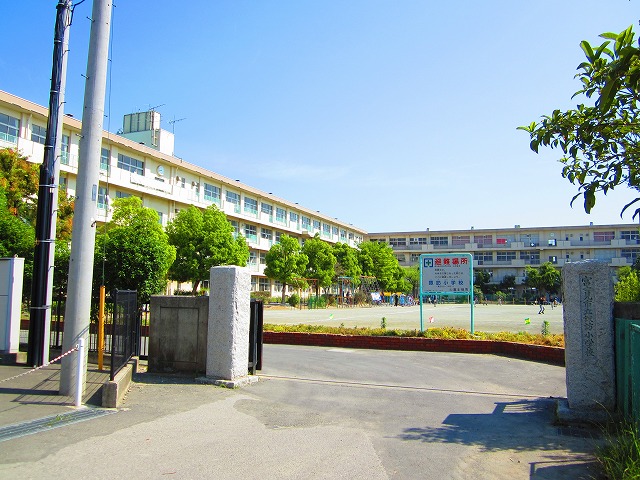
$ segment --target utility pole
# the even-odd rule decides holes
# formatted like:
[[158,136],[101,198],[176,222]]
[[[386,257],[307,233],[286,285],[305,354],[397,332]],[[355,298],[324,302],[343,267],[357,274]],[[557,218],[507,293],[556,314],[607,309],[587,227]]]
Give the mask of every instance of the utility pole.
[[[88,345],[92,287],[100,158],[104,117],[109,41],[112,5],[112,0],[94,0],[92,10],[90,38],[86,76],[80,145],[76,195],[68,283],[68,293],[65,313],[63,351],[69,351],[82,337]],[[81,374],[84,378],[76,378],[77,355],[69,355],[62,359],[60,386],[60,395],[72,395],[78,382],[84,387],[86,376],[86,367]]]
[[55,245],[61,142],[64,108],[64,94],[66,82],[66,69],[71,12],[71,0],[59,0],[55,24],[52,72],[48,117],[43,160],[40,170],[36,224],[36,243],[35,247],[27,359],[29,365],[40,366],[49,361],[49,338],[52,298],[53,276],[53,267],[55,252]]

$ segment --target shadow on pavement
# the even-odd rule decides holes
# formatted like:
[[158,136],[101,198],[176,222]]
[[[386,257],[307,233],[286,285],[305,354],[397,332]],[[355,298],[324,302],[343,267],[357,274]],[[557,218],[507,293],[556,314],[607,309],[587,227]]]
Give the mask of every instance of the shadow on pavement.
[[[571,449],[571,442],[567,441],[566,429],[553,426],[555,402],[553,399],[536,399],[511,402],[496,402],[494,411],[490,414],[449,414],[441,427],[408,428],[398,437],[407,441],[438,442],[478,446],[485,452],[504,450],[524,451],[531,450],[556,450]],[[599,430],[584,428],[581,435],[577,435],[573,428],[569,436],[579,436],[585,438],[592,438],[595,443],[599,435]],[[532,429],[532,425],[540,426]]]

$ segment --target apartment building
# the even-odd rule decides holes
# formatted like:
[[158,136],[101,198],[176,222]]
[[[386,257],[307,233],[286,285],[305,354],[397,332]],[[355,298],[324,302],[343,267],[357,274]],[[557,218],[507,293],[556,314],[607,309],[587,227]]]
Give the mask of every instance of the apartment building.
[[631,266],[640,254],[640,240],[639,226],[635,224],[603,225],[591,225],[585,226],[573,226],[522,228],[518,225],[507,229],[475,229],[448,231],[425,231],[369,233],[366,239],[390,244],[401,265],[415,265],[422,253],[440,253],[465,252],[473,254],[474,268],[486,269],[491,277],[491,283],[499,283],[507,276],[515,276],[517,286],[523,283],[525,276],[525,265],[536,266],[548,261],[560,268],[566,263],[588,259],[594,259],[607,262],[611,267]]
[[[166,225],[180,210],[192,205],[205,208],[214,203],[224,212],[238,234],[244,235],[250,248],[249,268],[252,272],[252,289],[280,294],[282,286],[264,276],[266,253],[283,233],[298,238],[301,242],[316,235],[331,243],[342,242],[354,247],[364,240],[366,232],[354,226],[257,189],[185,161],[173,155],[174,137],[170,132],[160,129],[160,113],[152,111],[125,115],[121,134],[103,132],[98,193],[98,223],[109,222],[112,212],[109,206],[110,199],[135,195],[141,198],[145,206],[157,210],[161,224]],[[0,148],[15,148],[32,162],[39,163],[43,161],[48,109],[0,90]],[[65,115],[64,120],[59,184],[71,195],[75,193],[79,158],[78,154],[81,122],[70,115]]]

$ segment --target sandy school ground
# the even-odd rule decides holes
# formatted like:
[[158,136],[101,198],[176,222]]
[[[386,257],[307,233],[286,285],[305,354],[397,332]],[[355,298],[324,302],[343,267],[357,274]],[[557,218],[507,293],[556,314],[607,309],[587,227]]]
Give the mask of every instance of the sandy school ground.
[[[304,324],[334,326],[359,327],[379,327],[384,316],[387,329],[420,329],[420,306],[398,307],[383,305],[385,306],[368,307],[332,308],[311,310],[276,307],[265,307],[264,322],[274,324]],[[493,332],[505,331],[516,332],[525,331],[531,333],[540,333],[544,320],[549,321],[549,333],[563,333],[563,321],[562,306],[554,307],[545,304],[545,314],[538,314],[539,306],[535,305],[478,305],[474,307],[474,331]],[[445,304],[432,305],[428,304],[423,306],[423,329],[434,327],[455,327],[470,330],[471,313],[469,305]]]

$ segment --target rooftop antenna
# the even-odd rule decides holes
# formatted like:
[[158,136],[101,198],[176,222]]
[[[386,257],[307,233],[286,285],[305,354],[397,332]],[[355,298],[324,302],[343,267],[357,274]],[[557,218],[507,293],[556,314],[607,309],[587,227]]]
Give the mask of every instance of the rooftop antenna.
[[178,119],[175,119],[175,116],[174,119],[168,122],[168,123],[172,125],[172,134],[175,134],[175,123],[180,122],[178,121],[186,120],[186,117]]
[[166,105],[167,104],[161,104],[157,105],[153,107],[150,106],[149,109],[149,111],[154,111],[159,108]]

